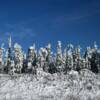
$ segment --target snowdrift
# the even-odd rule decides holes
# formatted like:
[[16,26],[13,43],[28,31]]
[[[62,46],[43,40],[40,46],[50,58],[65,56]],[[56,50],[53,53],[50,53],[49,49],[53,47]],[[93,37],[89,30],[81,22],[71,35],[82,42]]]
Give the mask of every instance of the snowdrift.
[[90,71],[88,70],[83,70],[79,73],[75,71],[71,71],[66,75],[65,75],[61,73],[50,74],[45,72],[41,70],[38,70],[37,75],[27,74],[15,75],[17,76],[12,77],[8,75],[1,74],[0,77],[0,100],[100,100],[100,75],[96,75]]

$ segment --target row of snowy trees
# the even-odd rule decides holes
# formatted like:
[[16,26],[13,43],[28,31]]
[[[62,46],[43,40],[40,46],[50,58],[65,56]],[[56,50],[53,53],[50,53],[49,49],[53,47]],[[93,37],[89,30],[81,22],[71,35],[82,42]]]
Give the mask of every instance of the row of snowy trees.
[[64,52],[62,52],[61,41],[58,41],[57,44],[57,50],[55,56],[51,51],[51,45],[50,43],[45,47],[40,48],[38,52],[37,51],[35,47],[35,45],[29,47],[28,49],[28,53],[26,55],[23,51],[21,46],[17,43],[15,44],[13,49],[12,50],[11,41],[11,37],[9,40],[9,45],[8,49],[3,48],[3,46],[1,47],[0,52],[0,68],[1,72],[4,72],[12,74],[17,73],[31,73],[36,74],[37,69],[40,68],[44,71],[51,73],[61,72],[66,73],[71,70],[81,71],[79,70],[83,69],[87,69],[91,70],[96,73],[98,73],[100,70],[100,51],[97,46],[95,42],[94,45],[91,49],[91,47],[87,47],[87,48],[84,54],[82,55],[80,46],[79,46],[76,48],[74,48],[72,44],[68,44],[66,48],[65,47]]

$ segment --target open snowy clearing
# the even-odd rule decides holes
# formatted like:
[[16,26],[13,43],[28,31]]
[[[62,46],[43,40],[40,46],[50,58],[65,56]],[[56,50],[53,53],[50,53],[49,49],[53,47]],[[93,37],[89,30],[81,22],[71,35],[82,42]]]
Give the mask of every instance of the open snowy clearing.
[[39,70],[37,74],[37,76],[27,74],[23,74],[13,77],[4,74],[0,74],[0,100],[100,100],[100,75],[96,75],[93,73],[87,70],[83,70],[79,75],[76,71],[72,71],[67,74],[68,75],[58,74],[60,73],[52,74],[46,73],[40,70]]

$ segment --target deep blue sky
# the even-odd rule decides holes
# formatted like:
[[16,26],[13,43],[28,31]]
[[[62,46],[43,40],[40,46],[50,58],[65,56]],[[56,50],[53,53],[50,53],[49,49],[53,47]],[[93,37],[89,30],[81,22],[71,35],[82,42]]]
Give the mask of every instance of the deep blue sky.
[[83,48],[89,45],[90,44],[91,46],[93,42],[96,41],[97,41],[97,43],[100,47],[100,0],[0,0],[0,44],[3,42],[7,44],[7,38],[9,34],[9,32],[12,36],[14,44],[16,42],[17,42],[21,44],[23,46],[24,50],[34,43],[35,41],[37,49],[38,47],[45,46],[49,41],[50,43],[51,41],[53,50],[55,50],[57,41],[61,39],[63,48],[70,42],[76,45],[80,44]]

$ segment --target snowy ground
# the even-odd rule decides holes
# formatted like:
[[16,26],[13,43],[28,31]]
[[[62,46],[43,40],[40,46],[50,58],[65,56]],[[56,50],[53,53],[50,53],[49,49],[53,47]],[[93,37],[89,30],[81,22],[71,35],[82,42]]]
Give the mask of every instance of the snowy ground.
[[44,72],[40,70],[39,70],[37,74],[37,77],[32,75],[26,74],[22,74],[18,76],[14,77],[10,77],[9,75],[5,75],[1,74],[0,77],[0,100],[100,100],[100,75],[96,75],[91,72],[87,70],[84,71],[83,69],[79,75],[77,72],[73,71],[66,75],[60,74],[54,74],[52,75]]

